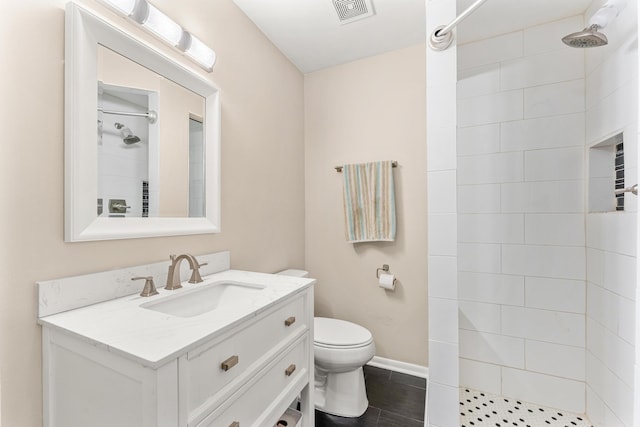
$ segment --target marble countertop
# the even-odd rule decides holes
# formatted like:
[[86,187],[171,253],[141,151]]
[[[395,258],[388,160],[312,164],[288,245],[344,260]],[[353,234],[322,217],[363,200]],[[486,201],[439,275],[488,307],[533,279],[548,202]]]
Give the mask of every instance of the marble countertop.
[[[40,318],[39,323],[45,327],[50,327],[86,340],[95,346],[120,355],[149,367],[156,368],[180,356],[233,327],[243,321],[259,314],[288,296],[303,291],[314,283],[314,279],[285,276],[235,270],[227,270],[203,277],[204,282],[197,284],[182,283],[184,288],[172,291],[165,290],[157,284],[159,294],[151,297],[141,297],[135,294]],[[221,307],[203,314],[191,317],[179,317],[140,307],[141,304],[168,298],[206,286],[219,281],[233,281],[266,286],[263,290],[252,295],[240,303]]]

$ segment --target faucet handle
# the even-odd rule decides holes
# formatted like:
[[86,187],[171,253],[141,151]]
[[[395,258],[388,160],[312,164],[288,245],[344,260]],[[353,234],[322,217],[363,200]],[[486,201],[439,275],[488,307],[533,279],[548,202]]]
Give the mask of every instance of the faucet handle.
[[199,263],[197,259],[193,256],[194,263],[191,276],[188,282],[191,283],[199,283],[203,281],[200,274],[199,269],[199,268],[203,266],[208,265],[208,263]]
[[144,279],[145,280],[145,284],[140,296],[145,297],[153,296],[158,294],[158,292],[155,287],[154,281],[152,276],[145,276],[141,277],[134,277],[130,279],[133,280],[140,280]]

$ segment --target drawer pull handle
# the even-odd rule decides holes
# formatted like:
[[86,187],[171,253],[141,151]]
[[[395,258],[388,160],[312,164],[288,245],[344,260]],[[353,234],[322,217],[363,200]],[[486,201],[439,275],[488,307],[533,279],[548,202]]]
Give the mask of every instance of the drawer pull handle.
[[296,319],[294,316],[292,316],[288,318],[284,321],[285,326],[288,327],[295,323]]
[[240,423],[236,421],[232,422],[229,426],[230,427],[240,427]]
[[234,367],[238,363],[239,359],[237,355],[234,355],[227,359],[221,363],[221,369],[226,372],[227,371]]
[[291,364],[285,371],[285,375],[287,376],[291,376],[296,369],[296,365],[295,364]]

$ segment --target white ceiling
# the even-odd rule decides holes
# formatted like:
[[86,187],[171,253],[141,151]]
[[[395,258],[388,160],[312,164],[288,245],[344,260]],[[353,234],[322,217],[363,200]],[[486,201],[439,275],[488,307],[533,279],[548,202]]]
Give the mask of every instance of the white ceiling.
[[[341,25],[331,0],[232,0],[304,74],[324,68],[424,42],[426,38],[425,23],[425,0],[372,0],[375,16]],[[457,28],[458,43],[463,43],[493,36],[583,13],[593,0],[488,0]],[[458,11],[465,9],[476,0],[457,0]]]

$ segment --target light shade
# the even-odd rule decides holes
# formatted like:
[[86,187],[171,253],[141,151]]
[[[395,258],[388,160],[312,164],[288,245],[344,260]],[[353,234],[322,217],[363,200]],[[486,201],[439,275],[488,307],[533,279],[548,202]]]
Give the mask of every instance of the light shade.
[[216,61],[216,55],[214,51],[203,43],[203,42],[194,36],[190,35],[191,44],[185,52],[186,55],[198,63],[204,68],[209,71],[211,71]]
[[183,31],[180,25],[175,22],[170,18],[149,3],[148,8],[148,13],[146,18],[141,24],[159,37],[174,46],[178,46],[183,35]]
[[128,16],[132,14],[136,6],[136,0],[102,0],[110,6],[116,9],[120,12]]

